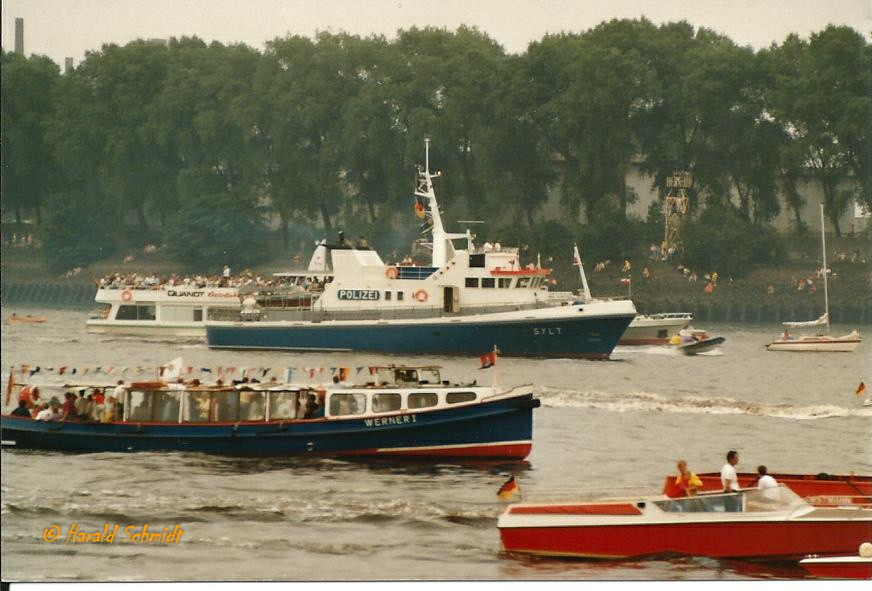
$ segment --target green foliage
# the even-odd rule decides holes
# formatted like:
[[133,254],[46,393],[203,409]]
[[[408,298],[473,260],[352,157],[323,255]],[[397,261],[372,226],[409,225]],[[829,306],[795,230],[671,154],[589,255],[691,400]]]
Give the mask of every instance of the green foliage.
[[683,249],[681,256],[682,262],[690,268],[703,272],[717,272],[722,276],[743,277],[751,271],[754,264],[775,264],[784,257],[784,246],[782,240],[771,228],[752,223],[744,219],[731,207],[708,207],[698,219],[685,224],[682,231]]
[[66,271],[76,267],[82,267],[113,254],[116,246],[111,238],[113,217],[105,205],[105,201],[96,195],[74,190],[51,195],[43,230],[43,257],[49,269],[56,272]]
[[595,211],[589,222],[582,227],[580,245],[583,250],[584,261],[618,260],[632,257],[644,244],[644,230],[641,220],[634,218],[627,218],[616,205],[602,207]]

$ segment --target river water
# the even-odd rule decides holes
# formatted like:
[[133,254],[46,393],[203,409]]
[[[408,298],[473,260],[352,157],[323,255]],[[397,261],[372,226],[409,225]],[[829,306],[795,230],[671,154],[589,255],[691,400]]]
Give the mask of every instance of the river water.
[[[496,490],[514,472],[525,499],[607,492],[657,492],[678,458],[684,458],[695,472],[719,471],[727,449],[739,449],[744,472],[765,463],[772,472],[872,473],[872,411],[854,393],[861,379],[872,385],[869,338],[852,354],[766,353],[763,345],[780,331],[778,326],[708,325],[709,333],[727,337],[722,350],[690,358],[659,347],[617,348],[610,361],[500,359],[495,370],[500,386],[534,383],[543,406],[535,412],[533,452],[524,464],[468,465],[381,462],[369,463],[322,459],[240,459],[191,454],[69,454],[4,450],[2,456],[2,556],[4,580],[44,581],[277,580],[715,580],[804,578],[804,571],[794,565],[688,558],[606,562],[519,558],[501,554],[496,519],[505,506],[496,499]],[[46,324],[3,324],[2,336],[3,382],[10,366],[158,366],[181,354],[189,366],[350,367],[393,363],[436,363],[450,380],[491,380],[490,370],[478,370],[478,360],[435,357],[402,358],[367,355],[211,351],[202,343],[85,334],[83,312],[15,309],[16,313],[47,316]],[[64,544],[72,523],[88,533],[119,524],[115,544]],[[177,544],[120,544],[126,533],[140,532],[146,523],[151,531],[184,531]],[[58,541],[45,542],[42,532],[54,524],[62,530]]]

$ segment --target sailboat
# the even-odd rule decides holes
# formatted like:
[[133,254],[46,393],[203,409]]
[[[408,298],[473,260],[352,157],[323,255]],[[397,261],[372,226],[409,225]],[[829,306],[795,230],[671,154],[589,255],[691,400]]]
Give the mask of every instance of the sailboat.
[[[859,333],[856,329],[848,334],[841,336],[830,336],[830,329],[828,299],[828,286],[827,282],[828,272],[826,257],[826,246],[824,226],[824,205],[820,204],[821,218],[822,256],[822,270],[825,307],[824,314],[816,320],[804,322],[784,322],[785,329],[783,335],[766,346],[767,350],[772,351],[829,352],[852,352],[861,344],[861,338]],[[824,334],[808,335],[790,335],[790,329],[797,328],[811,328],[818,326],[826,326]]]

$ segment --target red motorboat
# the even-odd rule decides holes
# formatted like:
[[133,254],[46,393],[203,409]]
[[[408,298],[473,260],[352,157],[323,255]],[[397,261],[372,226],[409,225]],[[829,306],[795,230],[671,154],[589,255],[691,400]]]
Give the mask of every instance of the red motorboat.
[[732,493],[710,494],[674,499],[664,496],[571,503],[519,503],[507,508],[497,522],[505,551],[546,556],[617,559],[667,554],[678,554],[719,558],[767,559],[775,560],[800,559],[811,554],[828,556],[849,553],[872,535],[872,509],[857,506],[845,507],[816,507],[807,503],[785,486],[764,490],[744,490]]
[[[860,475],[803,474],[769,473],[778,483],[783,484],[810,503],[815,505],[854,504],[867,505],[872,504],[872,476]],[[703,483],[702,492],[723,491],[719,473],[703,473],[697,475]],[[754,473],[738,473],[739,487],[748,488],[756,486],[758,475]],[[663,494],[667,491],[675,476],[667,476],[664,483]]]
[[859,555],[849,556],[829,557],[821,558],[814,555],[800,561],[799,564],[815,576],[820,578],[841,579],[872,579],[872,543],[866,542],[859,547]]

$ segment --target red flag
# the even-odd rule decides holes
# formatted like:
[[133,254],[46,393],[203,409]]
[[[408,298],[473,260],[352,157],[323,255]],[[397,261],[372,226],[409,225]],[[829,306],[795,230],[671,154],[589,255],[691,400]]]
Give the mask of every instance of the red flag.
[[8,406],[10,405],[11,396],[14,389],[14,366],[10,367],[10,371],[6,389],[5,405]]
[[480,356],[481,365],[480,369],[484,369],[489,368],[495,365],[497,356],[496,351],[493,351]]
[[520,490],[513,474],[500,488],[497,495],[501,500],[509,500],[519,493]]
[[859,396],[864,394],[866,390],[866,386],[864,382],[862,381],[861,381],[855,393],[858,397]]
[[420,219],[424,219],[425,215],[425,210],[424,206],[420,202],[416,201],[414,208],[415,212],[415,215]]

